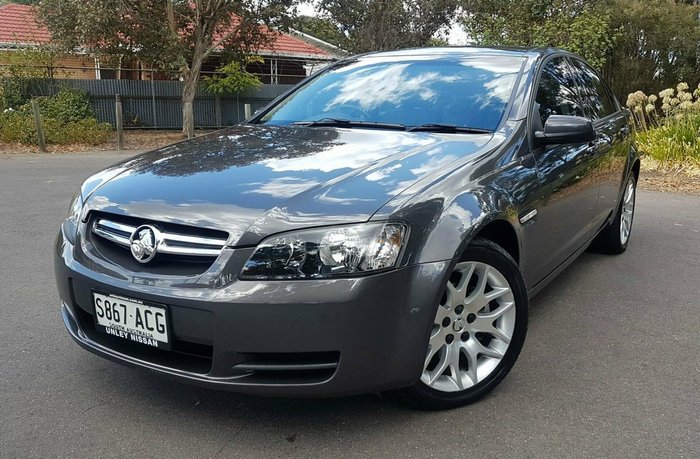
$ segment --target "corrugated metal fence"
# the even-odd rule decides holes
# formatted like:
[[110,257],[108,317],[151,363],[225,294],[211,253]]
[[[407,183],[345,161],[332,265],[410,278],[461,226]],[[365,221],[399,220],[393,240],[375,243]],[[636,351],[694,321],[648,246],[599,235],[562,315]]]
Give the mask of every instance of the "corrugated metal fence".
[[[177,81],[107,80],[66,80],[56,80],[57,84],[85,90],[90,93],[93,109],[98,120],[115,125],[115,97],[118,93],[122,100],[124,128],[181,129],[182,123],[181,96],[184,83]],[[195,128],[212,128],[233,125],[244,119],[244,104],[250,104],[252,112],[266,105],[272,100],[292,87],[291,85],[261,85],[258,89],[246,90],[242,94],[217,97],[200,88],[196,95],[194,105]]]

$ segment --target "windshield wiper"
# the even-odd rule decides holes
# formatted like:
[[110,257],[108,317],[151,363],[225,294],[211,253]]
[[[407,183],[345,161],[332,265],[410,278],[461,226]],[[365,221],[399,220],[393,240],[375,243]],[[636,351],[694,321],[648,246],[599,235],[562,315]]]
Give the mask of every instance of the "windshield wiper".
[[460,133],[483,134],[491,134],[494,132],[487,129],[467,127],[464,127],[451,124],[431,123],[427,123],[425,124],[409,127],[408,126],[407,131],[412,132],[429,132],[452,133]]
[[321,118],[321,119],[310,121],[301,121],[292,123],[292,125],[311,127],[335,127],[358,128],[372,128],[398,130],[406,130],[406,126],[401,124],[366,121],[361,121],[336,118]]

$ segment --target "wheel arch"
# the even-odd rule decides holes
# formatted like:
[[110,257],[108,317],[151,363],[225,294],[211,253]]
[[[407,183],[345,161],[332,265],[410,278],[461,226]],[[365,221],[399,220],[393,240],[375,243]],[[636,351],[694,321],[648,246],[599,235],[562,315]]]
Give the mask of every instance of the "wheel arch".
[[489,221],[474,231],[464,248],[465,250],[469,242],[477,238],[486,239],[496,244],[505,250],[513,259],[517,265],[520,265],[520,241],[516,231],[510,221],[502,218],[497,218]]
[[640,158],[636,158],[634,163],[632,167],[632,173],[635,177],[635,181],[638,182],[640,174],[641,164]]

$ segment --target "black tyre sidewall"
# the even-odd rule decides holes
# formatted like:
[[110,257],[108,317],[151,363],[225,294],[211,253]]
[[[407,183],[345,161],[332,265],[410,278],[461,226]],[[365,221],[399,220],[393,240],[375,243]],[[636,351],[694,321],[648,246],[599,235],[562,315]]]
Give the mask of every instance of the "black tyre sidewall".
[[[636,209],[637,182],[634,174],[631,174],[625,182],[621,198],[613,218],[600,232],[591,245],[592,250],[597,252],[609,254],[621,254],[625,252],[631,239]],[[620,233],[624,202],[625,193],[630,182],[634,182],[634,202],[632,218],[630,229],[630,234],[624,244],[622,243]]]

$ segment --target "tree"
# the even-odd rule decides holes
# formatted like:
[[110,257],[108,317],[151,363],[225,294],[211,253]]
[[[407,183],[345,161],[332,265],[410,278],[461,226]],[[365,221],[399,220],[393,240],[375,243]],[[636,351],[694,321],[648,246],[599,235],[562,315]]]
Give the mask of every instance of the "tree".
[[582,55],[594,66],[601,69],[614,45],[616,37],[616,31],[612,24],[611,14],[605,0],[461,0],[464,12],[461,21],[470,38],[479,44],[491,45],[545,47],[561,47]]
[[408,2],[400,0],[320,0],[317,4],[317,8],[322,18],[331,22],[342,34],[345,42],[340,46],[352,52],[364,52],[430,45],[433,38],[450,24],[458,5],[458,0],[416,0]]
[[320,39],[334,45],[342,48],[347,46],[347,38],[343,33],[333,22],[326,18],[311,16],[299,15],[294,21],[292,27],[297,30]]
[[612,26],[620,31],[618,38],[605,67],[605,76],[611,83],[614,91],[622,101],[626,100],[628,94],[640,89],[648,94],[654,93],[683,81],[695,86],[700,80],[700,63],[698,54],[700,39],[700,24],[698,20],[699,8],[694,0],[685,1],[665,0],[614,0],[611,9]]
[[184,83],[182,97],[183,133],[189,137],[193,132],[194,123],[192,107],[203,63],[214,53],[222,52],[234,58],[253,53],[276,38],[275,28],[284,29],[290,22],[290,13],[298,0],[99,0],[41,0],[39,9],[41,18],[47,25],[56,40],[66,49],[84,48],[91,53],[119,58],[126,57],[138,59],[160,68],[177,70]]
[[0,112],[9,108],[16,109],[29,101],[32,97],[44,95],[53,92],[54,88],[53,80],[55,76],[55,69],[58,57],[57,51],[49,46],[38,46],[40,47],[20,48],[10,53],[0,53]]
[[257,75],[249,73],[246,69],[246,65],[252,63],[264,63],[264,59],[259,56],[247,56],[241,61],[232,61],[218,69],[218,74],[204,78],[204,82],[207,89],[211,93],[219,95],[226,94],[238,94],[249,88],[256,88],[262,83]]
[[628,94],[640,89],[652,94],[683,80],[695,85],[700,79],[700,66],[699,49],[700,37],[699,6],[695,0],[461,0],[464,12],[462,22],[470,38],[479,44],[491,45],[542,46],[561,47],[581,55],[602,72],[620,100],[626,100]]

